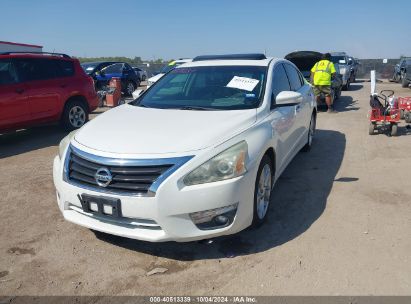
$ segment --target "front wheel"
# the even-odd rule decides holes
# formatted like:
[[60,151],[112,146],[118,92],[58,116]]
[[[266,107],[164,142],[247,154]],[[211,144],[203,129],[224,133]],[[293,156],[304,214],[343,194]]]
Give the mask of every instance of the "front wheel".
[[124,92],[128,95],[126,96],[131,96],[133,92],[134,92],[136,88],[135,84],[131,81],[128,81],[126,85],[126,89],[125,91],[127,92]]
[[411,112],[409,111],[405,111],[404,114],[404,119],[406,123],[411,123]]
[[273,181],[273,175],[271,159],[266,155],[264,155],[258,169],[255,185],[254,202],[253,215],[253,219],[252,226],[257,227],[261,225],[266,219],[269,205],[271,197],[271,193]]
[[347,80],[347,81],[346,85],[343,86],[343,90],[348,91],[350,86],[350,80]]
[[83,126],[88,120],[88,111],[83,102],[77,100],[73,100],[68,102],[65,106],[62,117],[62,124],[65,129],[69,131],[71,131],[79,128]]

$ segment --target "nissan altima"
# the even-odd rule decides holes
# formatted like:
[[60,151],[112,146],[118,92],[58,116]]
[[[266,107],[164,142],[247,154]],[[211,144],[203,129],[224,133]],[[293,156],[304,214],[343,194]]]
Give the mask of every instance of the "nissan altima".
[[308,151],[312,145],[316,122],[316,105],[312,89],[294,64],[284,59],[268,58],[262,54],[200,56],[168,73],[131,103],[119,106],[97,117],[75,132],[71,133],[60,142],[59,155],[54,158],[53,178],[56,189],[58,207],[67,221],[102,232],[145,241],[191,241],[236,233],[251,225],[260,226],[267,219],[272,189],[282,172],[300,150]]

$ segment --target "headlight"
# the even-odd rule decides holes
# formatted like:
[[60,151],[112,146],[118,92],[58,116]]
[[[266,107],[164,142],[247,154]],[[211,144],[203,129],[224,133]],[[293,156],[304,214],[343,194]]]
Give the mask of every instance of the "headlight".
[[219,154],[200,166],[190,173],[184,178],[184,184],[188,186],[225,180],[237,177],[243,175],[246,171],[245,162],[248,150],[248,146],[246,142],[242,141]]
[[62,139],[59,145],[59,158],[62,159],[64,155],[64,153],[71,140],[74,136],[77,131],[78,130],[73,130],[75,131],[70,132],[67,136]]

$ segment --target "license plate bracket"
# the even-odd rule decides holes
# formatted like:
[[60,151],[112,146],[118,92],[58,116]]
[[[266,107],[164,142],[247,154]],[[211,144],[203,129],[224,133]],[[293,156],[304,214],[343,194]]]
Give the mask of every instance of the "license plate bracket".
[[[112,198],[101,196],[97,196],[85,194],[77,195],[81,203],[83,211],[85,212],[107,217],[118,218],[122,217],[121,207],[121,203],[120,199]],[[92,209],[92,204],[97,207],[97,211]],[[107,213],[106,210],[108,210],[111,209],[111,213]]]

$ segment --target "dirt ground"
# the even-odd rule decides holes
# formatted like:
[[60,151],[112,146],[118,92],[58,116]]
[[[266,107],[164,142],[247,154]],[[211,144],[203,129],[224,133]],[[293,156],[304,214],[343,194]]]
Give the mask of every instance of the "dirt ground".
[[[367,116],[369,97],[369,82],[358,82],[336,102],[337,114],[320,113],[314,147],[310,153],[300,153],[289,166],[279,180],[273,193],[268,222],[258,230],[247,230],[235,236],[217,239],[210,243],[167,243],[153,244],[101,234],[64,221],[57,207],[52,177],[52,160],[58,151],[58,143],[66,135],[57,127],[41,127],[0,137],[0,295],[254,295],[411,295],[411,132],[401,123],[398,137],[389,137],[382,134],[369,137]],[[377,87],[394,89],[397,95],[411,95],[411,89],[402,89],[400,85],[385,82]],[[169,269],[164,273],[148,276],[147,272],[157,267]]]

